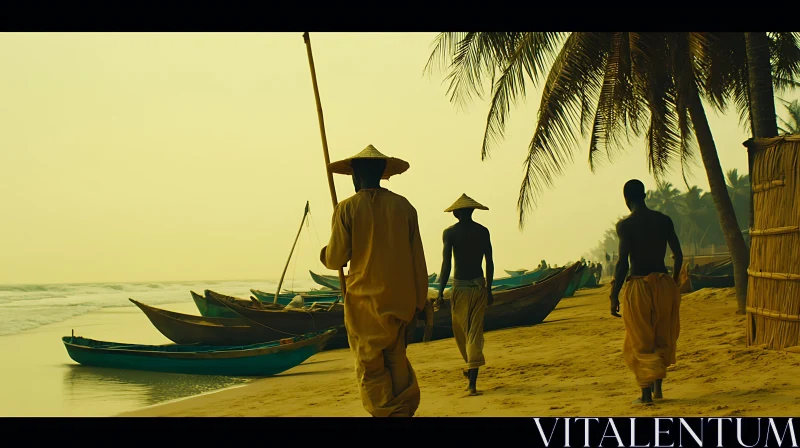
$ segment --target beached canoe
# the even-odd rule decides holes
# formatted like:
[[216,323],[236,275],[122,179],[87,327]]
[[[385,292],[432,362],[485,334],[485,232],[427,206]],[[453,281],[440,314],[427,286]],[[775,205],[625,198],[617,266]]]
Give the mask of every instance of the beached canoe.
[[[325,275],[317,274],[312,271],[308,271],[314,281],[318,284],[325,287],[338,291],[341,289],[340,282],[338,276]],[[437,278],[437,273],[433,273],[428,276],[428,280],[429,284],[435,282]]]
[[[278,303],[286,306],[289,303],[298,295],[302,296],[305,302],[309,302],[330,303],[335,302],[337,298],[342,302],[341,291],[312,291],[307,292],[280,293]],[[249,290],[257,300],[268,303],[273,303],[274,299],[274,293],[269,293],[254,289]]]
[[274,341],[287,337],[287,335],[261,326],[254,325],[238,316],[234,318],[207,317],[188,315],[152,307],[137,301],[128,299],[133,303],[144,313],[154,326],[166,337],[177,344],[190,345],[239,346]]
[[508,276],[515,277],[523,274],[528,271],[526,270],[528,269],[520,269],[516,270],[504,270]]
[[[484,320],[484,331],[490,331],[520,326],[529,326],[538,324],[544,321],[551,312],[556,308],[580,264],[576,263],[567,268],[554,269],[550,275],[535,284],[512,288],[493,293],[494,303],[486,308]],[[445,299],[443,308],[434,311],[434,326],[431,340],[445,339],[453,336],[452,327],[452,320],[450,299]],[[424,328],[422,322],[418,321],[413,342],[421,342],[424,335]]]
[[[203,317],[224,318],[236,318],[241,317],[226,308],[216,306],[208,301],[205,296],[201,296],[193,291],[189,291],[198,310]],[[233,300],[235,300],[245,305],[252,303],[252,299],[248,300],[220,294],[212,291],[212,293]],[[274,309],[282,309],[286,305],[280,304],[274,304],[270,302],[263,303],[263,307],[268,307]]]
[[[557,270],[553,268],[526,272],[520,275],[498,278],[493,279],[492,283],[493,287],[517,287],[532,284],[556,272]],[[431,283],[427,286],[432,289],[439,289],[439,283]],[[452,275],[445,288],[448,289],[452,287]]]
[[689,277],[691,284],[691,290],[695,291],[706,288],[729,288],[735,286],[734,277],[733,275],[699,275],[690,273]]
[[564,298],[573,297],[578,288],[579,283],[583,276],[583,271],[587,268],[580,264],[575,271],[571,280],[564,294]]
[[217,346],[177,345],[139,345],[100,341],[74,336],[65,336],[62,340],[70,357],[79,364],[100,367],[152,371],[172,373],[219,375],[230,376],[269,376],[279,374],[300,364],[321,350],[328,341],[336,334],[337,330],[333,329],[255,345],[224,347]]
[[579,281],[577,289],[581,289],[584,288],[589,281],[591,274],[591,269],[587,266],[585,266],[582,272],[581,278]]
[[[210,306],[222,307],[237,315],[254,326],[261,326],[288,336],[299,335],[344,326],[344,305],[340,303],[330,310],[330,304],[322,304],[318,307],[299,309],[283,308],[285,309],[260,308],[254,303],[247,304],[218,294],[206,289],[205,296]],[[328,344],[329,347],[348,347],[346,332],[338,333]]]

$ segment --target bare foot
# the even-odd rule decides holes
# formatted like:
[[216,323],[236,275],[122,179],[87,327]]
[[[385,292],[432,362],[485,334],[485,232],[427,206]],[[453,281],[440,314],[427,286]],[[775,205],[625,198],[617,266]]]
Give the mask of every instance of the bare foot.
[[477,396],[481,395],[484,393],[481,391],[479,391],[468,388],[467,390],[467,394],[464,395],[464,397]]
[[643,401],[640,397],[632,402],[632,404],[639,405],[651,405],[654,403],[651,401]]

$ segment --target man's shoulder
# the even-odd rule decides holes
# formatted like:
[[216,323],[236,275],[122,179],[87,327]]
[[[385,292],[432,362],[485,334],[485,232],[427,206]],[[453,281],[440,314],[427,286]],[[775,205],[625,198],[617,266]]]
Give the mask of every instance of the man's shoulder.
[[474,223],[478,229],[487,234],[489,233],[489,229],[483,225],[477,222],[474,222]]
[[398,202],[404,204],[413,209],[413,207],[408,199],[401,195],[390,190],[386,189],[384,189],[385,195],[393,200]]

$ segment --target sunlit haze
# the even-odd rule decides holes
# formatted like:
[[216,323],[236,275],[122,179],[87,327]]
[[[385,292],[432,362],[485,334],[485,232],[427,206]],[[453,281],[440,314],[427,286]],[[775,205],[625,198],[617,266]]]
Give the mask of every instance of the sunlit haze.
[[[308,270],[329,274],[318,260],[319,249],[329,238],[332,204],[325,175],[318,122],[305,46],[300,32],[275,34],[0,34],[0,184],[3,218],[0,222],[0,283],[118,282],[235,279],[278,279],[299,226],[305,202],[310,201],[313,225],[302,233],[286,278],[308,278]],[[620,194],[626,180],[639,177],[650,189],[656,185],[646,166],[643,141],[633,140],[628,152],[590,173],[586,143],[575,149],[575,162],[542,197],[523,231],[519,231],[516,208],[524,159],[533,130],[541,89],[529,89],[528,99],[513,109],[506,139],[485,162],[479,158],[488,107],[485,97],[462,112],[448,101],[445,73],[422,75],[436,34],[342,34],[310,33],[332,161],[351,156],[370,144],[385,154],[407,160],[412,168],[382,185],[407,198],[418,210],[429,273],[440,271],[443,231],[455,218],[443,211],[464,192],[491,209],[474,213],[476,220],[491,229],[496,269],[534,268],[542,258],[558,265],[585,255],[615,220],[628,212]],[[749,137],[734,111],[722,116],[707,108],[723,168],[747,172],[746,152],[741,143]],[[334,175],[339,201],[354,193],[349,177]],[[699,157],[689,181],[709,189]],[[670,179],[682,186],[678,170]]]

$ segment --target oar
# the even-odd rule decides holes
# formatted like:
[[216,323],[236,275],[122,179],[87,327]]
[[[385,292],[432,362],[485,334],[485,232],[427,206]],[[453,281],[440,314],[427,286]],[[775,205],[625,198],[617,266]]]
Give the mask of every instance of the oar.
[[300,227],[297,234],[292,247],[278,285],[277,290],[275,294],[273,303],[277,303],[284,278],[287,270],[294,250],[300,234],[302,231],[305,220],[309,212],[309,202],[307,201],[305,208],[303,217],[301,221]]
[[[309,33],[305,32],[303,36],[307,51],[314,93],[315,97],[323,150],[325,167],[329,188],[334,209],[338,203],[332,174],[328,166],[330,162],[322,109],[321,104],[312,52],[310,41]],[[339,266],[338,273],[340,284],[341,297],[345,296],[346,290],[343,268]],[[337,297],[335,301],[328,310],[333,309],[338,302],[340,297]]]

